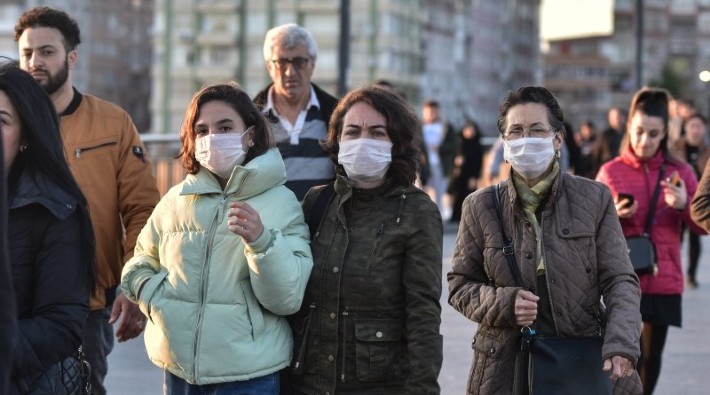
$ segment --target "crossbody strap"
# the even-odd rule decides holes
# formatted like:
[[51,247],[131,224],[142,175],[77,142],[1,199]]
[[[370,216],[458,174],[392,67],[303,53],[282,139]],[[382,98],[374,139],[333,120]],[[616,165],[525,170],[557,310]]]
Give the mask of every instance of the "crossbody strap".
[[500,223],[501,231],[504,243],[503,252],[506,257],[517,286],[522,286],[523,284],[521,274],[517,264],[511,239],[509,239],[505,231],[505,227],[502,218],[502,213],[499,195],[499,184],[496,184],[494,196],[496,212]]
[[334,182],[330,182],[322,189],[312,205],[309,209],[306,217],[306,221],[309,227],[311,239],[312,241],[319,231],[325,216],[325,214],[332,200],[335,195]]
[[644,229],[644,234],[650,237],[651,231],[651,227],[653,218],[655,214],[656,207],[660,193],[660,182],[663,178],[665,171],[665,162],[660,168],[658,177],[650,203],[649,209],[647,213],[646,218]]

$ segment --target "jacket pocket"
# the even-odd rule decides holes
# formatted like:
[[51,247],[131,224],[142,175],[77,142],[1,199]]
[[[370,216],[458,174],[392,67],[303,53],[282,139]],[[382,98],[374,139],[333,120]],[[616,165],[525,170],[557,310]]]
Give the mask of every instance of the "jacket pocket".
[[356,320],[355,325],[356,351],[356,367],[358,379],[364,382],[376,382],[387,381],[401,375],[402,367],[400,362],[401,356],[401,347],[402,328],[399,321],[391,320]]
[[474,337],[472,343],[472,347],[474,351],[474,359],[470,374],[468,386],[468,393],[475,394],[489,393],[490,392],[481,388],[484,384],[484,379],[491,382],[496,366],[496,361],[501,354],[504,343],[500,340],[485,333],[478,331]]
[[117,145],[117,141],[113,140],[106,140],[90,143],[86,143],[82,146],[75,149],[74,152],[74,156],[78,159],[80,159],[84,156],[90,154],[94,155],[94,154],[99,153],[104,149]]

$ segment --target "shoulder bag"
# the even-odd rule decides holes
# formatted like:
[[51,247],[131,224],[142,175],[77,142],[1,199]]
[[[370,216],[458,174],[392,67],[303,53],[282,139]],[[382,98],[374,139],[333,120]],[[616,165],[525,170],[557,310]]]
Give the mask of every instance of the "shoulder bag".
[[[523,327],[519,347],[516,354],[513,389],[515,395],[561,395],[565,394],[588,395],[600,395],[611,394],[611,382],[607,373],[603,372],[601,325],[597,336],[579,337],[540,336],[533,328]],[[503,251],[517,285],[522,287],[522,277],[516,261],[512,244],[505,231],[500,206],[499,185],[495,184],[495,204],[504,242]]]
[[655,214],[657,204],[660,192],[660,182],[663,178],[665,170],[665,163],[660,168],[659,174],[650,203],[645,222],[644,231],[642,235],[627,237],[626,239],[629,256],[634,270],[638,275],[651,274],[656,275],[658,271],[655,246],[650,236],[652,221]]
[[92,393],[90,380],[91,372],[91,367],[89,362],[85,358],[82,345],[74,355],[52,365],[46,370],[38,375],[30,377],[17,377],[16,382],[17,386],[21,393],[30,395],[37,394],[46,394],[50,393],[58,395],[87,395]]

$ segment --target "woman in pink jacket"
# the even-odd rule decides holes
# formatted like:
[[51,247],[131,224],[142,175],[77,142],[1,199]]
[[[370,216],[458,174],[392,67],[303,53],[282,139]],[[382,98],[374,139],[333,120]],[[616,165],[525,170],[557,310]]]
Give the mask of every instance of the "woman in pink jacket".
[[[661,357],[669,326],[681,326],[681,296],[684,284],[680,248],[680,238],[683,222],[698,232],[704,233],[690,218],[689,203],[697,188],[697,180],[692,168],[668,152],[668,94],[665,90],[644,88],[635,94],[630,108],[626,134],[619,156],[603,165],[596,178],[607,185],[615,198],[616,208],[625,237],[641,235],[644,231],[646,218],[656,183],[660,185],[660,193],[653,217],[650,235],[656,248],[658,271],[640,276],[642,294],[641,307],[643,326],[641,341],[642,361],[639,368],[645,394],[652,394],[660,373]],[[663,175],[659,184],[659,174],[662,170]]]

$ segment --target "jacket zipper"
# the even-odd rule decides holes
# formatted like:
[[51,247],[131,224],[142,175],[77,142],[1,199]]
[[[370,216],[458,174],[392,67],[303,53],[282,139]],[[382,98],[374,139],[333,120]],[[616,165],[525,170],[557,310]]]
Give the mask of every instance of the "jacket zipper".
[[207,288],[208,288],[208,275],[207,275],[211,251],[212,242],[214,238],[219,220],[221,209],[226,200],[226,195],[222,194],[217,211],[214,216],[209,231],[208,237],[206,241],[206,249],[203,268],[202,269],[202,280],[200,284],[200,307],[198,315],[197,326],[195,334],[194,353],[194,378],[197,382],[198,372],[198,365],[199,361],[198,356],[201,333],[201,323],[203,318]]
[[378,250],[380,245],[381,245],[382,236],[384,228],[384,221],[378,225],[375,235],[375,239],[373,248],[371,253],[366,265],[366,270],[370,270],[371,263],[372,263],[375,258],[375,255]]
[[75,156],[77,159],[82,157],[81,156],[83,152],[85,152],[100,148],[117,144],[117,142],[113,141],[115,142],[108,142],[104,143],[94,146],[82,148],[79,148],[75,149]]
[[315,302],[312,302],[309,307],[309,311],[305,321],[305,324],[302,331],[302,338],[298,353],[294,362],[293,366],[294,374],[299,376],[302,368],[303,361],[305,357],[306,346],[312,315],[316,308]]
[[342,313],[343,321],[342,319],[343,329],[343,335],[341,340],[342,344],[341,359],[341,373],[340,378],[342,383],[346,382],[346,374],[345,376],[346,368],[346,349],[347,327],[347,318],[349,314],[347,305]]

